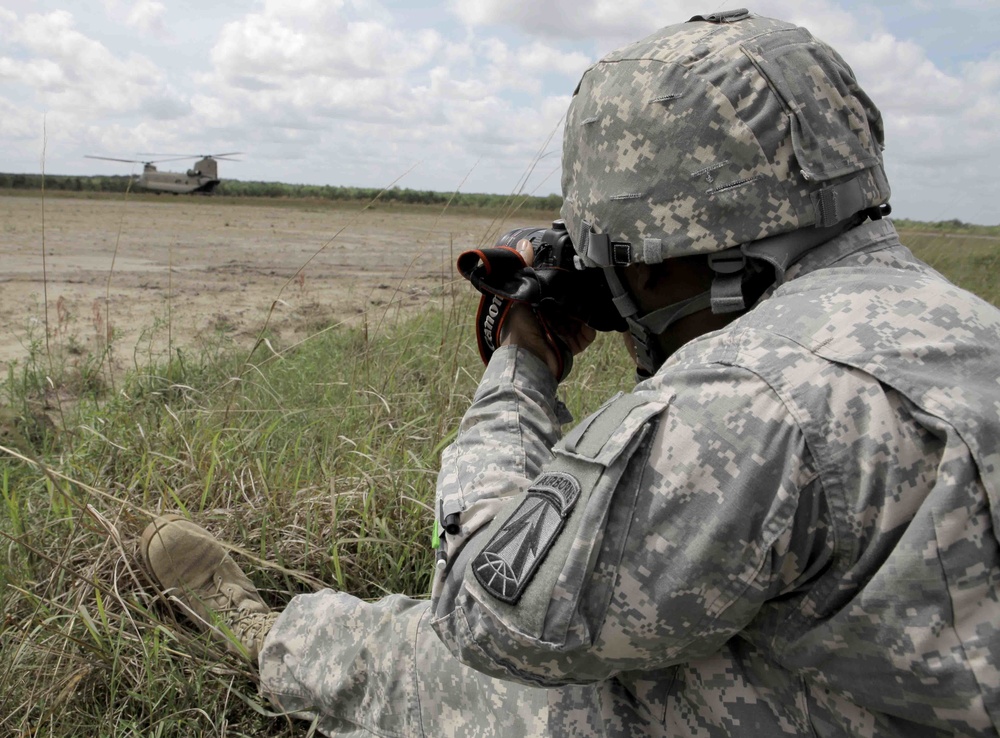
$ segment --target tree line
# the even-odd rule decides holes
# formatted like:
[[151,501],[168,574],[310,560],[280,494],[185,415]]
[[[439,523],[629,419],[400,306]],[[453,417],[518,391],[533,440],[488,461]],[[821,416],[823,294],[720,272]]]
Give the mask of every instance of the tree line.
[[44,181],[45,189],[65,191],[90,192],[125,192],[132,178],[126,175],[100,176],[45,175],[37,174],[22,174],[0,173],[0,189],[29,190],[40,190]]
[[[277,182],[249,181],[226,179],[217,186],[215,194],[229,197],[268,198],[307,198],[340,201],[370,201],[377,197],[381,202],[440,205],[451,204],[458,207],[491,208],[503,207],[510,201],[510,196],[484,193],[452,193],[394,187],[384,191],[378,188],[319,185],[289,184]],[[129,188],[132,177],[125,175],[100,176],[46,175],[44,179],[44,189],[60,191],[125,193]],[[44,176],[40,174],[18,174],[0,173],[0,189],[25,190],[41,190]],[[523,208],[556,211],[562,205],[562,197],[553,194],[544,197],[532,196],[520,196],[516,198]]]

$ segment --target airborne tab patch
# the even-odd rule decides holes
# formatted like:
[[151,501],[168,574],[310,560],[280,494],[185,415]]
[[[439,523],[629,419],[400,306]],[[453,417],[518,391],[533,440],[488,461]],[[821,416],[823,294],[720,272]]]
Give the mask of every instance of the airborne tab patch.
[[509,604],[516,604],[559,534],[581,491],[580,482],[570,474],[563,472],[550,472],[538,477],[527,491],[526,496],[473,561],[472,568],[477,581],[494,597]]

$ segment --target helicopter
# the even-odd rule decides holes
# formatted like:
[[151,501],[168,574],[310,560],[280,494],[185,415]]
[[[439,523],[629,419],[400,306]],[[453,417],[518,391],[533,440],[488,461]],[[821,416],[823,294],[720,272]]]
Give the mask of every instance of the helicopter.
[[[142,154],[152,156],[164,156],[168,158],[147,161],[99,156],[85,155],[85,158],[140,164],[144,164],[142,174],[135,179],[133,184],[138,187],[159,194],[165,192],[175,194],[211,194],[219,183],[217,160],[238,161],[227,157],[237,156],[243,152],[226,152],[226,153],[202,155]],[[159,171],[155,164],[193,158],[200,157],[191,168],[184,172]]]

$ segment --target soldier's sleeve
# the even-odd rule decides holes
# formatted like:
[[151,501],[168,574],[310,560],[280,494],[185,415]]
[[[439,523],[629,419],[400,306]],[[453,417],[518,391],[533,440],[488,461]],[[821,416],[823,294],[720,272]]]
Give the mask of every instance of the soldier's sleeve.
[[[531,353],[514,347],[502,347],[493,354],[471,404],[460,425],[456,439],[443,453],[437,484],[436,513],[440,525],[452,516],[458,516],[460,529],[445,537],[444,548],[453,560],[468,541],[492,521],[504,501],[522,493],[552,456],[552,447],[561,436],[561,424],[570,418],[556,398],[557,384],[545,364]],[[461,579],[461,572],[450,568],[435,580],[435,597],[448,580]]]
[[534,684],[555,685],[602,680],[622,671],[657,669],[711,654],[749,622],[768,599],[795,590],[826,564],[825,512],[814,466],[799,428],[770,387],[753,373],[735,367],[712,365],[670,375],[667,382],[612,399],[560,441],[524,493],[505,502],[492,524],[468,544],[451,566],[460,571],[459,583],[436,599],[434,627],[440,638],[465,663],[493,676]]

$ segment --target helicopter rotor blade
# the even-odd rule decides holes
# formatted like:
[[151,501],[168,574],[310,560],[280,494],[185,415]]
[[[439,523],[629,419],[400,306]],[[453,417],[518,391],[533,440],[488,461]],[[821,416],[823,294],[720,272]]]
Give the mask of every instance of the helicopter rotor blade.
[[150,163],[140,160],[136,160],[119,158],[100,156],[88,155],[84,155],[84,158],[90,158],[92,159],[107,160],[128,163],[138,163],[143,164]]
[[185,159],[189,158],[193,159],[206,158],[216,158],[216,159],[244,154],[241,152],[228,152],[216,154],[192,154],[162,153],[139,152],[138,155],[149,156],[171,157],[175,157],[178,159]]

